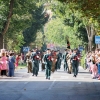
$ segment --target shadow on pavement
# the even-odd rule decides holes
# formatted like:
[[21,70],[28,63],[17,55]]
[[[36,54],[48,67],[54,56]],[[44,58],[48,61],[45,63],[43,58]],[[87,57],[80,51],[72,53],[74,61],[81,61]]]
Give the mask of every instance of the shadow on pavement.
[[78,82],[74,81],[55,81],[57,80],[51,81],[48,80],[44,81],[36,81],[32,80],[34,81],[9,81],[3,82],[5,81],[0,82],[0,100],[100,100],[100,81],[96,82],[90,82],[86,81],[88,82],[76,81]]

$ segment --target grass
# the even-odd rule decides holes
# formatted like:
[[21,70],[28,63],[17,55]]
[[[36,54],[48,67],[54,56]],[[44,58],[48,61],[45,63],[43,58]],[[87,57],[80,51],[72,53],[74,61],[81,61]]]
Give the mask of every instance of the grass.
[[19,64],[18,68],[21,69],[26,68],[26,63],[22,64]]

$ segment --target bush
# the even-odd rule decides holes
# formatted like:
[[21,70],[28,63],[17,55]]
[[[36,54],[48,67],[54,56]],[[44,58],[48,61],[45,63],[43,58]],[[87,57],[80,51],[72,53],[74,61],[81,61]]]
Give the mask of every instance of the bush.
[[85,51],[82,52],[81,61],[81,66],[85,69],[86,68],[85,59],[86,55]]

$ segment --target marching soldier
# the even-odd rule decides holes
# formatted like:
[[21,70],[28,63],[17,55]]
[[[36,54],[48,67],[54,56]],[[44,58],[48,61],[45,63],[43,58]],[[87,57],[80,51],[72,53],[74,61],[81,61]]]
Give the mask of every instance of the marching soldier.
[[57,50],[57,57],[56,68],[56,72],[58,68],[59,70],[61,66],[61,56],[59,50]]
[[40,59],[39,54],[38,54],[36,49],[34,49],[34,52],[33,52],[31,57],[32,61],[33,65],[32,63],[33,71],[33,76],[36,75],[37,76],[38,75],[39,67],[39,61]]
[[71,74],[72,72],[72,66],[71,59],[72,53],[73,52],[69,51],[67,56],[66,57],[68,58],[66,58],[68,65],[68,73]]
[[79,71],[80,59],[81,55],[79,50],[76,48],[76,53],[78,57],[78,71]]
[[31,56],[31,51],[29,51],[26,55],[26,59],[28,71],[28,73],[32,73],[32,63],[30,58]]
[[78,67],[79,61],[79,57],[78,57],[76,49],[73,51],[73,53],[71,58],[72,60],[72,64],[74,73],[74,77],[76,77],[78,73]]
[[57,59],[56,51],[53,51],[52,54],[52,59],[53,57],[52,62],[52,66],[51,70],[54,74],[55,71]]
[[47,53],[44,59],[46,62],[46,79],[49,79],[50,81],[51,70],[52,62],[52,58],[50,49],[47,49]]
[[44,59],[46,55],[46,51],[43,51],[42,60],[42,71],[45,70],[45,63]]
[[66,58],[66,57],[68,53],[66,48],[63,56],[64,62],[64,71],[67,71],[68,66]]
[[60,60],[60,68],[61,66],[62,58],[62,54],[59,50]]

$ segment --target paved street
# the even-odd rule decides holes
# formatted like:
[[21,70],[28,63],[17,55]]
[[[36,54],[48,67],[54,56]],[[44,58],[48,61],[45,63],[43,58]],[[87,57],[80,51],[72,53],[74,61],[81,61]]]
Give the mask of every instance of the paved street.
[[0,78],[0,100],[100,100],[100,81],[95,79],[91,79],[91,75],[81,67],[79,69],[79,73],[77,77],[75,78],[74,79],[73,74],[69,74],[63,71],[63,69],[59,70],[51,75],[51,80],[46,80],[45,77],[45,72],[39,71],[39,73],[38,77],[32,76],[32,74],[28,74],[27,71],[27,69],[23,69],[16,71],[15,76],[17,77],[10,78],[6,77]]

